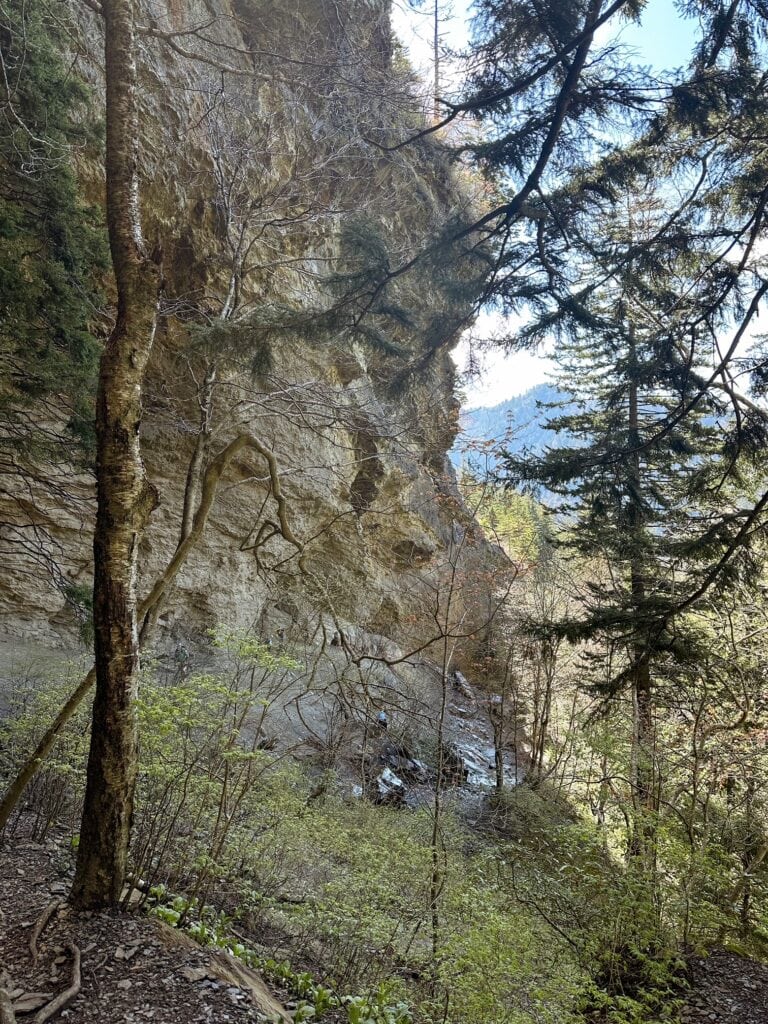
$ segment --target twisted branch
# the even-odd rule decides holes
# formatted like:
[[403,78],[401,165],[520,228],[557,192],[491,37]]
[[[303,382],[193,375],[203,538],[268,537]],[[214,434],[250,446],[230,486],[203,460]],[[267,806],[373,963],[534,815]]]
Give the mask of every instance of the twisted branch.
[[[276,458],[264,444],[250,434],[242,434],[234,439],[211,460],[203,476],[200,501],[188,534],[180,542],[166,568],[156,580],[149,593],[138,605],[138,618],[141,622],[153,611],[166,593],[204,531],[222,475],[236,455],[245,450],[251,450],[259,454],[267,463],[272,492],[277,508],[279,532],[299,553],[298,565],[301,571],[305,571],[303,547],[290,526],[285,498],[281,486]],[[7,789],[0,804],[0,833],[4,828],[27,786],[49,753],[59,735],[95,682],[96,676],[95,668],[91,668],[46,731],[32,754],[25,762]]]

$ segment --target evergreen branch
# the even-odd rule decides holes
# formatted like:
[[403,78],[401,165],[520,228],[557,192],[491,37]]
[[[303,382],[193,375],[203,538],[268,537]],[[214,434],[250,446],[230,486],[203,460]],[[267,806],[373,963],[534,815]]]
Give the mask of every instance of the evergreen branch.
[[[628,6],[629,0],[614,0],[613,4],[593,20],[588,20],[581,32],[574,36],[542,65],[510,87],[489,95],[456,103],[438,97],[435,102],[451,109],[450,113],[440,121],[410,136],[405,140],[393,146],[387,146],[367,137],[365,141],[384,151],[394,152],[414,143],[446,127],[461,114],[480,110],[503,102],[529,89],[553,70],[573,51],[581,48],[586,41],[590,45],[595,31],[604,25],[623,7]],[[592,6],[598,11],[602,0]]]
[[723,570],[728,564],[733,555],[746,541],[752,528],[760,518],[763,512],[768,506],[768,491],[766,491],[753,508],[717,563],[709,570],[700,586],[674,608],[674,614],[678,614],[697,603],[717,580]]

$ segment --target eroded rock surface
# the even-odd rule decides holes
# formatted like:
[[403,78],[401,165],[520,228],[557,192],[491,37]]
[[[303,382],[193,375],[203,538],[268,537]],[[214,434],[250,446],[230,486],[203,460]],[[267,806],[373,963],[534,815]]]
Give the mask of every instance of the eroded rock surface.
[[[467,318],[466,298],[452,306],[433,269],[406,276],[387,300],[399,308],[327,324],[318,314],[335,298],[329,276],[365,260],[366,244],[395,265],[420,249],[471,201],[455,183],[438,146],[426,143],[390,157],[366,140],[369,132],[383,132],[407,112],[408,82],[391,70],[391,37],[386,0],[352,0],[342,5],[304,0],[285,13],[260,0],[141,4],[142,194],[146,235],[162,244],[166,281],[165,310],[147,382],[143,434],[147,465],[161,500],[142,545],[142,592],[169,561],[180,535],[189,469],[200,431],[206,376],[214,368],[202,466],[239,433],[253,435],[275,458],[290,528],[306,550],[302,572],[296,548],[283,538],[266,461],[252,450],[235,458],[223,476],[203,539],[180,573],[159,614],[158,634],[179,639],[224,623],[268,633],[273,627],[315,636],[322,619],[328,629],[350,627],[416,647],[428,637],[452,559],[461,561],[462,585],[451,598],[458,609],[487,608],[487,582],[477,581],[495,562],[458,495],[445,454],[452,441],[457,406],[449,348]],[[0,617],[5,637],[69,647],[84,623],[91,568],[92,476],[72,465],[64,487],[49,488],[44,466],[24,503],[12,487],[2,492],[2,516],[29,516],[35,544],[17,552],[0,579]],[[101,22],[81,4],[70,3],[74,65],[93,90],[93,119],[102,115]],[[96,154],[77,154],[84,195],[100,201],[103,172]],[[240,230],[248,247],[248,263],[233,270],[232,233]],[[169,32],[201,25],[182,54],[167,42]],[[315,64],[294,76],[290,61],[312,43]]]

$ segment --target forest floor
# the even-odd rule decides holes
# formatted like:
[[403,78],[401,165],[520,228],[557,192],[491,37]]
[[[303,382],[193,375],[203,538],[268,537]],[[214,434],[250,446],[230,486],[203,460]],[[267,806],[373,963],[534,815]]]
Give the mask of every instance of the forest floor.
[[183,934],[139,913],[73,913],[63,904],[41,934],[36,960],[30,949],[30,939],[43,912],[54,901],[63,900],[70,886],[69,865],[71,860],[55,839],[40,844],[21,838],[0,849],[0,975],[5,971],[4,987],[11,993],[18,1022],[32,1021],[40,1008],[71,986],[73,975],[73,943],[81,956],[80,992],[56,1018],[75,1024],[241,1024],[290,1019],[288,1011],[257,973],[249,970],[228,955],[204,949]]
[[[285,993],[270,990],[258,974],[228,956],[199,946],[186,936],[140,913],[74,915],[63,903],[42,932],[35,960],[29,942],[44,910],[57,900],[63,901],[71,883],[71,855],[55,837],[38,844],[21,834],[0,848],[0,972],[8,973],[3,985],[12,992],[19,1024],[35,1020],[33,1015],[72,984],[72,943],[78,948],[82,962],[79,994],[56,1016],[70,1024],[251,1024],[275,1020],[290,1021],[292,1005]],[[681,1016],[682,1024],[768,1024],[768,966],[724,950],[715,950],[707,958],[697,958],[691,965],[691,992]]]
[[708,957],[698,958],[691,963],[691,992],[681,1016],[682,1024],[768,1024],[768,966],[728,951],[719,949],[713,951]]

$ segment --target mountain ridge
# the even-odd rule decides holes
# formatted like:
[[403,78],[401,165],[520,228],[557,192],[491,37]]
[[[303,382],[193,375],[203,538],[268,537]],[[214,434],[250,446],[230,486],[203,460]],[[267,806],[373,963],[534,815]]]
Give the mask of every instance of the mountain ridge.
[[493,453],[502,440],[506,450],[517,455],[525,451],[541,451],[550,443],[556,434],[544,425],[547,415],[540,405],[564,401],[564,395],[556,386],[544,382],[495,405],[463,410],[460,416],[460,431],[450,453],[451,461],[457,469],[463,466],[476,469],[493,468],[498,460]]

